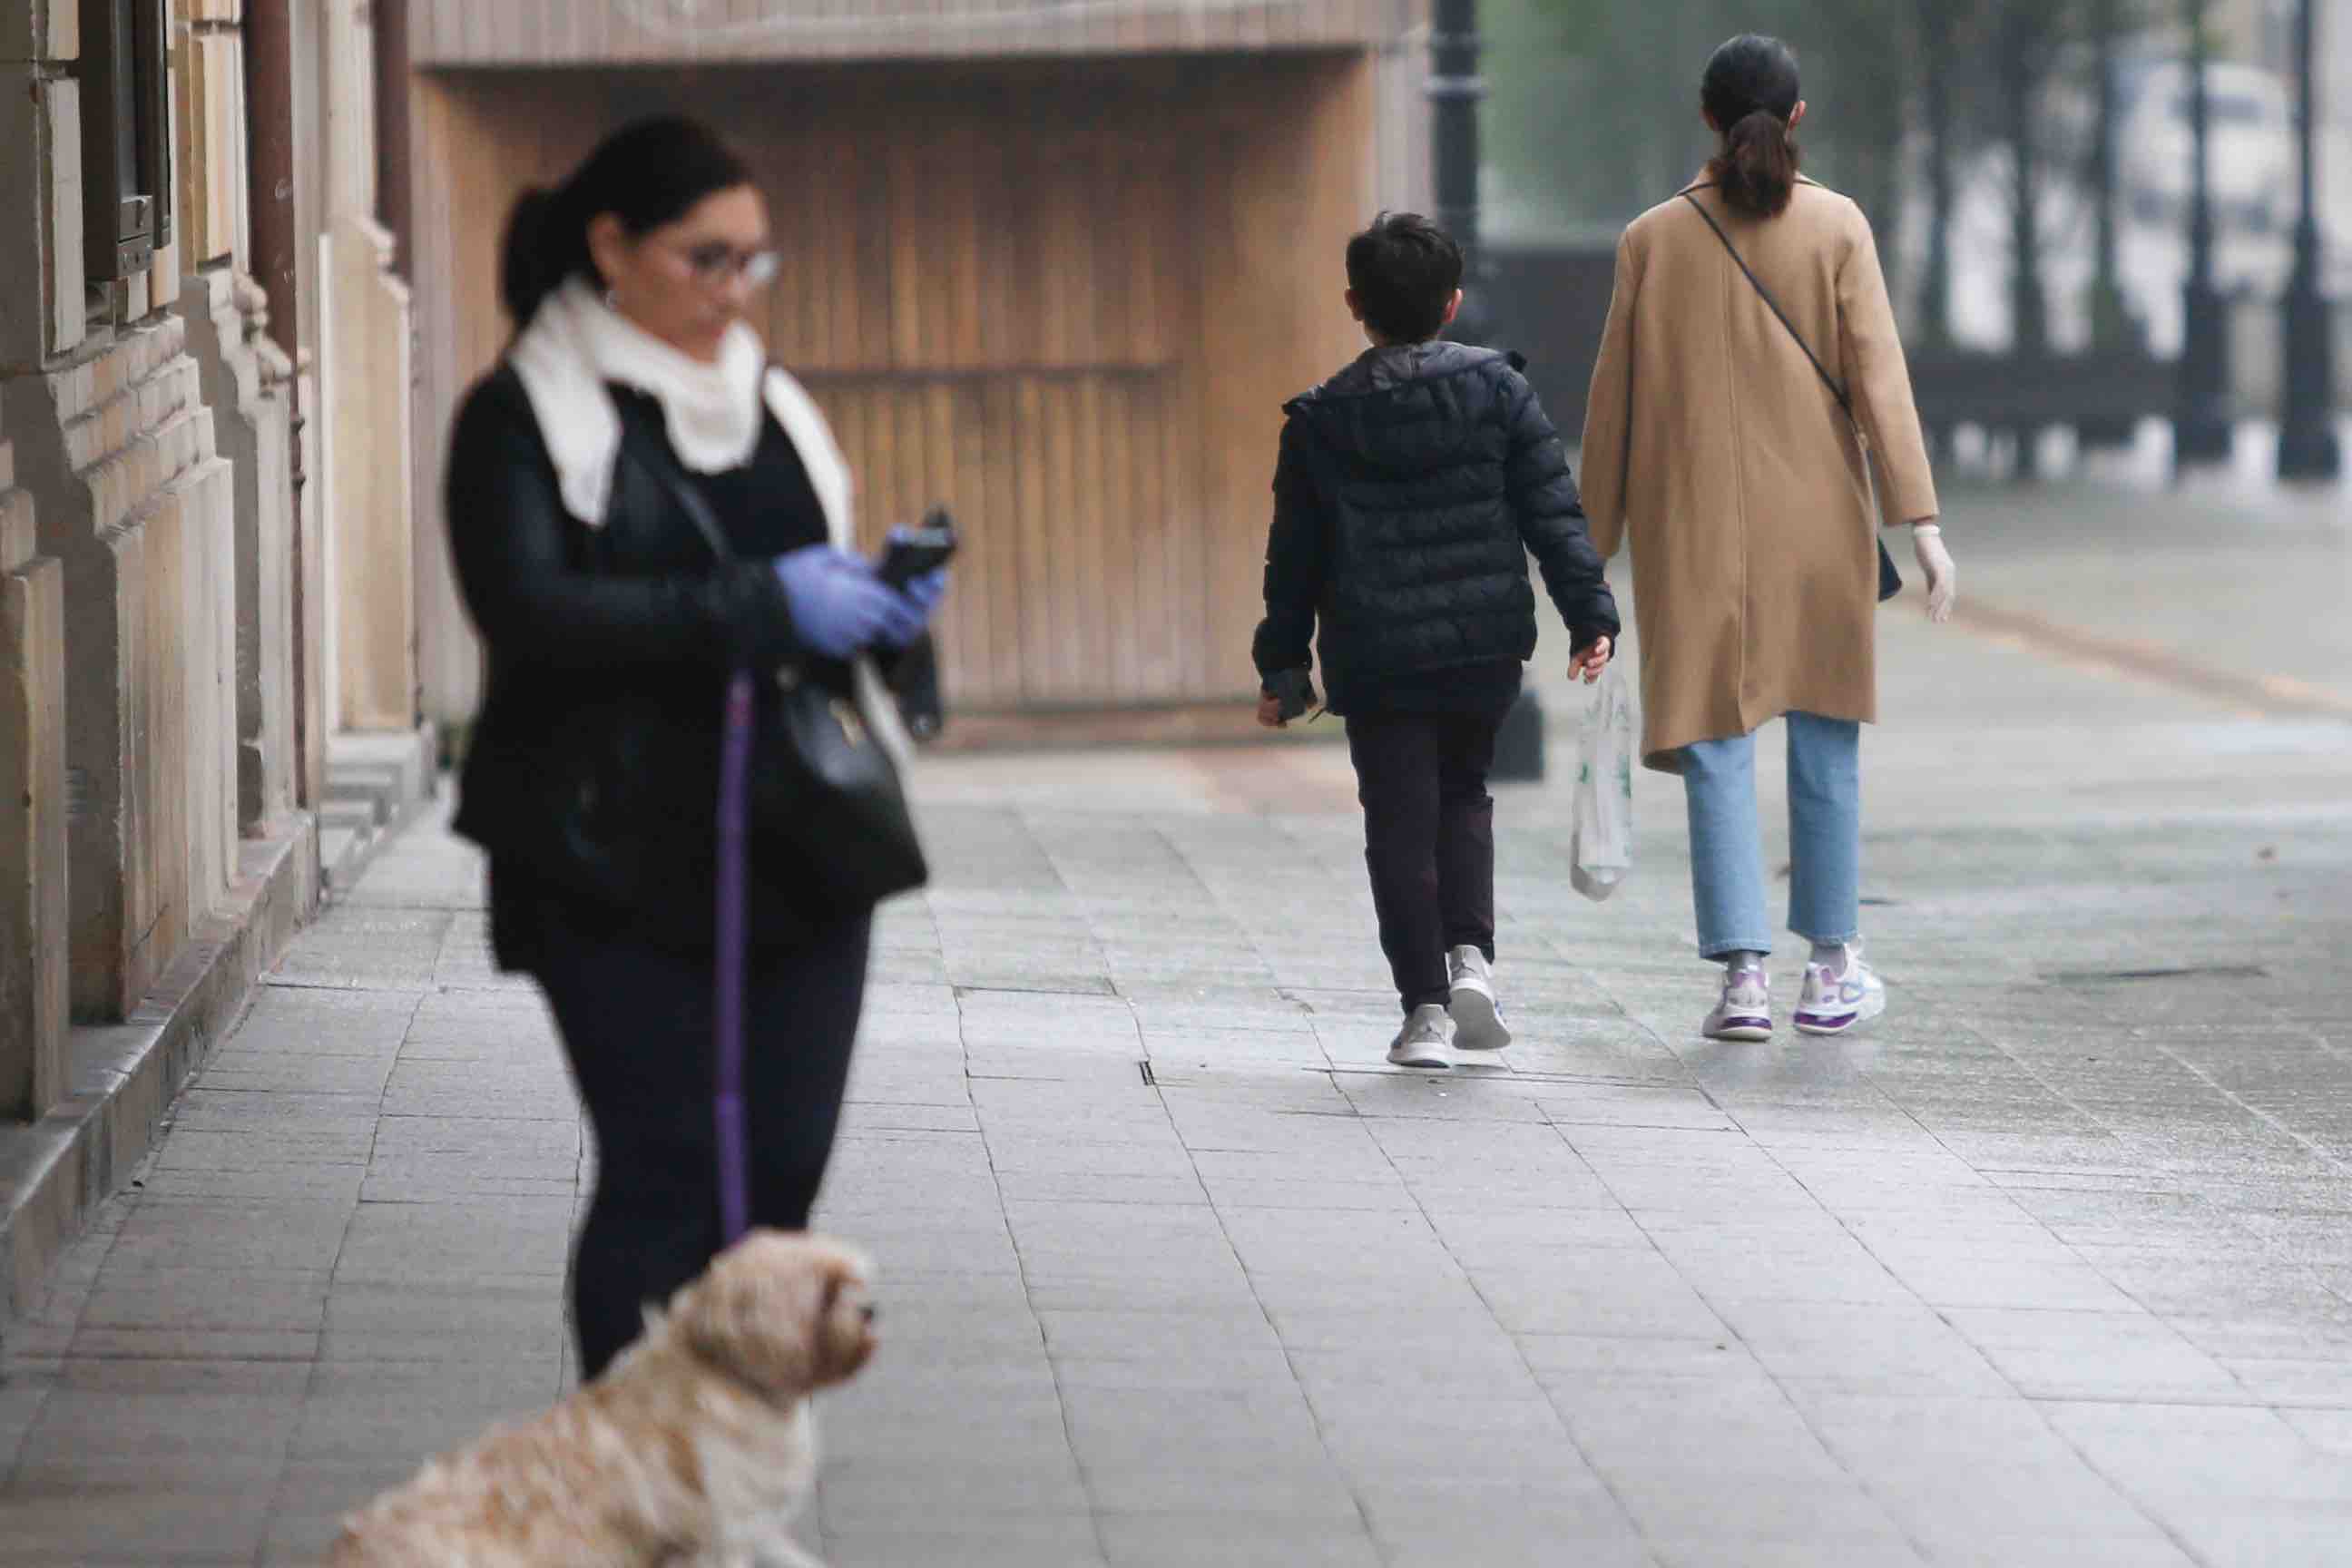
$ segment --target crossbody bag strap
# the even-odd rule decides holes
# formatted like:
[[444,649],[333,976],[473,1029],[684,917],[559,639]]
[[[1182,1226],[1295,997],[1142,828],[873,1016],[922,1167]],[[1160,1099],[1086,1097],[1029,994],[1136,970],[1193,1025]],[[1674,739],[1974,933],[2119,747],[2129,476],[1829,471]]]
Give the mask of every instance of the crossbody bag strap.
[[1723,227],[1690,191],[1681,193],[1683,198],[1701,216],[1755,290],[1797,343],[1851,422],[1856,418],[1850,396],[1845,385],[1832,375],[1776,299],[1741,255]]
[[[1863,475],[1867,492],[1868,514],[1876,533],[1883,511],[1868,432],[1857,416],[1847,388],[1827,368],[1771,292],[1745,260],[1721,225],[1689,189],[1679,194],[1704,219],[1759,297],[1797,343],[1825,386],[1832,392],[1853,433],[1863,461]],[[1903,583],[1881,537],[1874,542],[1879,568],[1879,597],[1882,603],[1899,593]]]
[[722,565],[737,559],[719,521],[705,496],[677,471],[674,462],[664,462],[646,440],[624,419],[620,449],[629,459],[646,471],[680,509]]

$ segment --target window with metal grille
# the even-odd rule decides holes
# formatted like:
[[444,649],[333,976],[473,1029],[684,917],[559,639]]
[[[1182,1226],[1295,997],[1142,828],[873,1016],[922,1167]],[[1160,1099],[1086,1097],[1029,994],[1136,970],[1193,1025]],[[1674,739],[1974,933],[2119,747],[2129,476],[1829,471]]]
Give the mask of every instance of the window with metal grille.
[[80,0],[80,89],[86,274],[92,282],[112,282],[134,276],[152,265],[155,249],[172,241],[167,0]]

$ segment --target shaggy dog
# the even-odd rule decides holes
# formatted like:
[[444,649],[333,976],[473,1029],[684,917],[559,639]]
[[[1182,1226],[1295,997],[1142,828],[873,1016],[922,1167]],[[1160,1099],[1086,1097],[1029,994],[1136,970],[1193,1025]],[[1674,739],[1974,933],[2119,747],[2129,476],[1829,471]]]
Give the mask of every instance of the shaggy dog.
[[332,1568],[815,1568],[790,1537],[790,1524],[815,1479],[808,1395],[855,1374],[875,1349],[866,1260],[841,1244],[820,1237],[759,1230],[722,1254],[704,1276],[675,1295],[666,1313],[648,1312],[646,1333],[596,1382],[534,1421],[496,1428],[471,1447],[431,1462],[414,1482],[351,1516],[328,1561]]

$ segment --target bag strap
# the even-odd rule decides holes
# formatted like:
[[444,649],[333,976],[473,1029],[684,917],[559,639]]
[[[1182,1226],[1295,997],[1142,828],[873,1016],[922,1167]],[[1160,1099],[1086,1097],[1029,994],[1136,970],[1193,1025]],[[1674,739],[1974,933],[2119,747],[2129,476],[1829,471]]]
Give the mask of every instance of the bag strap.
[[[1824,385],[1832,392],[1853,433],[1864,461],[1864,476],[1868,490],[1869,515],[1876,524],[1882,510],[1875,476],[1872,468],[1872,444],[1866,428],[1856,415],[1847,387],[1831,374],[1777,300],[1741,255],[1723,227],[1694,194],[1695,186],[1679,194],[1704,219],[1755,290],[1802,351]],[[1879,597],[1882,604],[1900,593],[1903,583],[1882,538],[1875,540],[1879,569]]]
[[1704,219],[1756,291],[1797,343],[1851,422],[1856,419],[1847,387],[1831,374],[1799,329],[1742,256],[1717,218],[1699,202],[1690,189],[1679,194]]
[[731,563],[736,558],[721,524],[707,498],[677,471],[674,461],[663,462],[641,435],[633,432],[627,421],[624,420],[621,451],[648,473],[688,517],[721,564]]

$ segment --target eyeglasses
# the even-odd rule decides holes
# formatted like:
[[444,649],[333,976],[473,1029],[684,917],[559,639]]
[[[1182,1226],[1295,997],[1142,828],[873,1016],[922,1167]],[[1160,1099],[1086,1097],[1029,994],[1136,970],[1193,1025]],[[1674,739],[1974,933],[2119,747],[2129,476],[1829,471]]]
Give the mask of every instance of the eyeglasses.
[[742,251],[720,240],[683,247],[663,246],[665,252],[683,263],[697,283],[706,288],[714,288],[737,281],[751,289],[764,288],[777,278],[780,263],[778,254],[772,249]]

